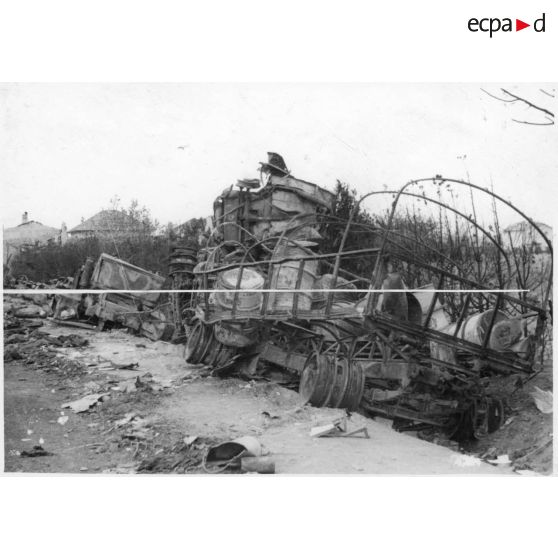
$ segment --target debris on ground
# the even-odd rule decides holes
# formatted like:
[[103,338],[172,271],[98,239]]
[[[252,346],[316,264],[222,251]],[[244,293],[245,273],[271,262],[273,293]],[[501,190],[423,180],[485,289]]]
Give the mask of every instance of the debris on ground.
[[347,417],[343,417],[324,425],[319,425],[311,428],[310,435],[312,437],[358,437],[369,438],[370,436],[366,427],[359,427],[352,430],[348,430],[347,421]]
[[43,318],[47,317],[48,313],[46,310],[41,307],[33,305],[29,305],[31,306],[22,307],[14,309],[13,314],[17,318],[34,318],[38,317]]
[[240,466],[241,472],[246,473],[273,474],[275,473],[275,462],[271,457],[267,456],[261,457],[242,457],[240,460]]
[[542,413],[549,414],[553,412],[553,393],[550,391],[546,391],[542,390],[535,385],[531,394],[534,400],[536,406]]
[[477,457],[471,455],[459,454],[454,454],[451,459],[453,463],[457,466],[466,468],[471,467],[479,467],[482,463],[481,459]]
[[114,425],[117,427],[123,426],[130,423],[131,422],[137,417],[138,417],[137,413],[133,412],[131,412],[126,414],[123,418],[116,421],[115,421]]
[[69,408],[75,412],[80,413],[84,412],[88,410],[95,405],[100,401],[109,396],[109,392],[104,392],[106,393],[90,394],[85,396],[78,400],[66,403],[62,405],[62,408]]
[[58,325],[61,325],[65,327],[73,327],[90,330],[95,330],[97,327],[91,324],[73,321],[66,319],[59,319],[53,318],[52,321]]
[[169,448],[161,449],[153,456],[142,461],[137,468],[137,473],[180,473],[203,472],[202,465],[209,444],[213,443],[213,440],[200,438],[194,444],[187,444],[183,441],[179,441]]
[[69,347],[83,347],[88,345],[89,341],[80,335],[72,334],[69,335],[60,335],[54,338],[58,340],[58,341],[62,343],[62,346]]
[[43,445],[36,445],[30,450],[25,450],[20,452],[20,457],[38,457],[49,456],[53,455],[52,453],[45,450],[42,446]]
[[102,386],[97,382],[93,381],[88,381],[90,382],[85,383],[83,387],[84,389],[84,393],[87,394],[99,393],[99,392],[103,391],[104,387]]
[[549,361],[542,371],[533,380],[531,385],[528,384],[522,388],[510,388],[504,385],[499,388],[505,403],[507,419],[497,431],[471,443],[463,444],[463,449],[482,458],[494,459],[501,455],[509,455],[514,470],[529,468],[538,473],[552,473],[553,454],[552,445],[547,442],[552,439],[553,425],[553,413],[542,413],[538,408],[531,393],[539,390],[543,392],[551,392],[553,377],[552,361]]
[[9,347],[4,350],[4,362],[9,362],[15,360],[20,360],[24,358],[18,349],[14,347]]
[[239,469],[241,466],[241,457],[259,457],[263,455],[263,449],[259,441],[255,438],[251,436],[245,436],[231,441],[224,442],[209,448],[204,458],[203,466],[205,471],[209,473],[218,473],[223,472],[227,469]]
[[145,440],[153,437],[156,435],[151,430],[153,425],[151,420],[136,415],[124,425],[128,426],[122,436],[125,439],[136,440]]
[[513,463],[515,469],[519,469],[534,468],[531,464],[537,454],[543,454],[546,452],[550,452],[552,455],[552,443],[553,439],[551,435],[548,440],[542,444],[535,447],[530,451],[521,455],[517,454],[515,459]]
[[109,370],[134,370],[139,368],[139,362],[123,363],[117,363],[109,359],[99,357],[99,362],[106,363],[100,365],[98,369],[106,371]]
[[111,474],[135,474],[137,466],[136,463],[125,463],[123,464],[119,464],[113,468],[105,469],[101,472]]
[[510,456],[506,454],[504,455],[500,455],[498,456],[494,459],[488,459],[487,461],[492,464],[497,465],[508,465],[512,463],[512,462],[509,457]]

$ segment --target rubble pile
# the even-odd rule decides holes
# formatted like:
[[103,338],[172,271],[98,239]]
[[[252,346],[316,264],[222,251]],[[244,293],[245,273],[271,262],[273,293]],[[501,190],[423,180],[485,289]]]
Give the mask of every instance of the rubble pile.
[[155,455],[144,458],[137,467],[137,473],[175,473],[179,474],[197,472],[203,472],[202,468],[202,464],[209,447],[215,443],[215,439],[200,438],[196,438],[192,444],[186,439],[182,439],[178,441],[166,448],[159,448]]
[[34,289],[38,290],[45,289],[67,289],[72,288],[73,282],[73,277],[60,277],[47,282],[38,282],[29,280],[26,276],[20,276],[16,278],[7,275],[4,279],[4,289],[17,289],[21,290],[26,289]]
[[88,340],[78,335],[73,334],[67,335],[52,335],[39,329],[42,325],[42,321],[38,321],[14,319],[4,315],[4,363],[17,360],[23,363],[46,369],[64,375],[84,374],[85,366],[77,360],[69,359],[60,354],[56,349],[63,348],[81,348],[88,345]]
[[23,294],[15,296],[4,296],[4,304],[3,308],[4,314],[9,317],[26,319],[35,318],[39,318],[43,319],[53,315],[52,308],[51,309],[52,297],[44,294]]

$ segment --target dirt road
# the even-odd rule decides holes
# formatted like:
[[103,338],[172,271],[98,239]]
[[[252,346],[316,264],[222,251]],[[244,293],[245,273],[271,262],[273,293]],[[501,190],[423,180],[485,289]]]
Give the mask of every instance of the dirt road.
[[[5,470],[9,472],[90,473],[112,472],[123,473],[138,471],[201,473],[200,457],[212,444],[246,435],[255,436],[275,460],[277,474],[512,474],[511,466],[494,466],[474,457],[392,430],[388,422],[351,415],[349,428],[367,427],[370,438],[311,438],[309,429],[343,416],[343,411],[302,406],[297,393],[272,383],[211,378],[206,369],[187,365],[182,358],[182,347],[132,336],[122,331],[104,332],[72,330],[48,324],[41,330],[53,336],[79,334],[90,342],[83,348],[55,347],[55,357],[46,360],[37,355],[5,364]],[[88,394],[108,394],[86,412],[78,413],[61,407]],[[35,446],[40,446],[51,455],[23,457]],[[197,436],[195,442],[184,444],[184,437]],[[131,369],[106,369],[129,364]]]

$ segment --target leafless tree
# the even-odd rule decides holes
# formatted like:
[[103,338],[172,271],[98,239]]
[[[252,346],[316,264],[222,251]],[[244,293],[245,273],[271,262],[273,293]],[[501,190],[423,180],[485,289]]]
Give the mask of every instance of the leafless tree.
[[[510,91],[504,88],[500,88],[500,94],[495,94],[481,88],[482,91],[489,96],[503,103],[518,104],[525,106],[533,115],[533,119],[525,120],[519,120],[512,117],[512,121],[522,124],[541,126],[554,125],[554,113],[547,108],[531,101],[524,97]],[[555,89],[547,90],[540,88],[539,92],[548,98],[555,99]]]

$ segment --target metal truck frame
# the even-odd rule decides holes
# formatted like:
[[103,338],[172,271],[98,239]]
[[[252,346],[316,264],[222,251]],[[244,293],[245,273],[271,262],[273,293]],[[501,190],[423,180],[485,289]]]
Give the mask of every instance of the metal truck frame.
[[[504,405],[499,392],[491,387],[495,378],[518,376],[525,383],[541,370],[551,325],[552,245],[539,226],[513,204],[489,190],[466,181],[439,177],[412,180],[397,190],[372,191],[360,198],[346,221],[338,250],[328,253],[312,252],[313,241],[304,237],[307,232],[338,221],[324,210],[293,215],[280,234],[258,237],[252,233],[242,208],[251,192],[243,189],[232,221],[223,212],[194,269],[186,274],[194,291],[175,306],[180,325],[187,334],[185,357],[189,363],[210,365],[218,373],[240,366],[252,372],[259,363],[269,363],[293,371],[300,377],[299,390],[305,400],[316,406],[328,406],[391,418],[398,429],[440,428],[456,439],[479,438],[499,428],[504,420]],[[425,192],[449,187],[482,196],[491,204],[501,203],[523,218],[544,241],[551,268],[538,295],[517,288],[520,263],[514,249],[505,248],[500,233],[481,226],[474,217]],[[429,244],[425,239],[407,235],[397,227],[402,201],[409,198],[435,206],[441,215],[466,223],[469,233],[485,240],[498,269],[488,284],[475,280],[445,248],[444,241]],[[354,222],[364,201],[377,196],[390,196],[392,206],[382,226]],[[494,349],[494,331],[509,331],[497,324],[505,319],[521,324],[521,334],[513,346]],[[402,266],[430,279],[431,290],[397,283],[400,288],[386,288]],[[308,290],[306,270],[310,266],[329,272],[326,288]],[[346,249],[348,236],[358,230],[375,234],[374,246]],[[369,278],[350,272],[343,266],[352,258],[367,258],[374,267]],[[481,312],[485,314],[481,338],[471,341],[464,333],[466,322]],[[441,329],[432,316],[450,303],[455,311],[451,325]],[[247,270],[257,271],[265,280],[254,292],[242,287]],[[236,269],[237,279],[235,289],[220,289],[217,281],[221,273]],[[297,273],[289,288],[277,285],[277,279],[286,264]],[[259,305],[246,309],[241,302],[248,293],[258,297]],[[222,240],[223,227],[238,229],[236,240]],[[276,305],[277,293],[290,295],[291,306]],[[219,304],[216,295],[228,291],[229,308]],[[251,340],[249,344],[235,343],[235,331]],[[320,305],[307,305],[309,295],[320,298]],[[234,333],[223,343],[222,327]],[[407,309],[402,313],[397,310],[399,302]],[[347,304],[345,297],[361,298]],[[292,247],[297,256],[288,253]]]

